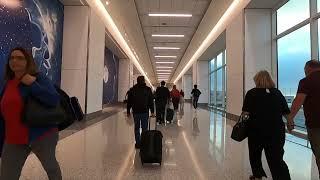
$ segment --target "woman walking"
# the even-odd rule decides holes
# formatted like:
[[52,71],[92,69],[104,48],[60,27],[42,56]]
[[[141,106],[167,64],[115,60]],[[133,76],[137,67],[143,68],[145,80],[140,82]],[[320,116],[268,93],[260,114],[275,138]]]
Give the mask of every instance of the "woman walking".
[[253,175],[249,178],[252,180],[258,180],[267,176],[262,166],[261,158],[263,149],[264,150],[273,180],[290,180],[290,174],[287,165],[283,159],[285,139],[285,125],[282,119],[283,116],[287,116],[290,112],[285,99],[281,92],[275,88],[275,84],[271,78],[270,74],[266,71],[261,71],[254,76],[254,80],[256,87],[247,92],[242,109],[244,113],[248,113],[250,117],[248,135],[249,157]]
[[31,151],[37,156],[44,168],[50,180],[62,180],[60,167],[56,159],[56,155],[55,153],[58,140],[58,127],[35,128],[31,128],[22,123],[22,114],[25,105],[26,99],[30,96],[34,97],[43,104],[51,107],[56,106],[59,102],[59,95],[56,91],[52,83],[44,76],[37,72],[37,69],[34,61],[29,53],[24,48],[15,48],[10,52],[6,69],[6,82],[4,87],[0,92],[1,104],[0,119],[2,126],[1,132],[5,132],[4,138],[4,143],[2,151],[0,179],[7,180],[19,180],[23,166],[27,158]]

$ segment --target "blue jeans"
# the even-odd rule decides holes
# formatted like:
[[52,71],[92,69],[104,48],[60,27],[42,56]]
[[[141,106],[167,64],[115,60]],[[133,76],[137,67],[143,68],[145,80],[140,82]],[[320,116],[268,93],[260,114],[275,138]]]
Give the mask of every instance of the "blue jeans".
[[140,127],[142,127],[142,132],[146,131],[148,128],[148,123],[149,113],[136,113],[136,114],[134,113],[133,115],[135,127],[134,126],[135,130],[135,136],[136,144],[140,144],[141,137],[140,132]]

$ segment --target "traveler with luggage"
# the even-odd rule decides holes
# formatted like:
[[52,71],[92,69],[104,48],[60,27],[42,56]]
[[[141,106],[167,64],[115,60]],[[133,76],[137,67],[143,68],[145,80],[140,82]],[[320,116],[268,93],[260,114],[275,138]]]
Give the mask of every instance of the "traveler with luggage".
[[319,108],[320,104],[320,62],[316,60],[311,60],[306,63],[305,67],[305,71],[306,77],[300,81],[297,94],[292,104],[291,109],[291,113],[288,120],[287,125],[290,132],[294,129],[294,118],[297,114],[303,105],[304,112],[305,116],[308,138],[310,142],[312,150],[315,156],[316,162],[318,167],[319,175],[320,177],[320,112]]
[[177,91],[176,85],[174,85],[172,90],[171,90],[170,94],[172,101],[174,109],[174,111],[177,111],[178,109],[180,98],[180,93],[178,89]]
[[254,80],[256,87],[248,91],[245,97],[243,107],[242,109],[243,113],[249,115],[247,130],[250,162],[253,175],[250,176],[250,180],[257,180],[267,176],[262,165],[261,158],[263,150],[264,150],[271,173],[274,180],[290,180],[289,168],[283,159],[285,139],[285,125],[282,118],[283,116],[288,117],[290,111],[286,102],[285,98],[279,90],[275,88],[275,84],[271,78],[270,74],[266,71],[261,71],[255,75]]
[[133,113],[134,122],[135,136],[135,140],[136,142],[135,146],[138,150],[140,147],[141,138],[140,132],[140,128],[141,126],[143,132],[147,130],[148,126],[149,110],[151,111],[152,116],[154,116],[154,107],[153,96],[151,88],[147,86],[146,85],[144,76],[139,76],[137,79],[137,84],[131,88],[128,95],[127,112],[128,116],[130,116],[130,110],[132,107]]
[[198,105],[198,101],[201,94],[201,92],[197,87],[197,85],[194,85],[194,88],[191,93],[192,95],[194,109],[197,109]]
[[165,81],[162,81],[161,84],[161,86],[157,88],[155,94],[156,112],[156,118],[157,123],[161,124],[165,122],[165,116],[166,106],[168,103],[170,99],[170,92],[168,88],[166,87],[165,86]]
[[[0,145],[2,154],[1,161],[1,170],[0,179],[7,180],[18,180],[20,176],[24,164],[31,151],[37,156],[44,168],[50,180],[60,180],[62,179],[60,167],[56,159],[56,147],[58,140],[58,127],[53,125],[45,127],[30,127],[24,123],[26,118],[25,112],[29,102],[30,105],[31,99],[35,99],[43,105],[43,107],[56,107],[60,102],[59,94],[58,94],[53,85],[46,77],[37,71],[36,65],[30,53],[26,50],[22,48],[15,48],[10,52],[7,65],[6,66],[6,81],[5,85],[1,91],[0,97],[1,99],[0,128],[1,138],[0,142],[4,142],[4,146]],[[35,111],[30,113],[35,116],[40,114],[44,114],[47,112],[39,112]],[[45,118],[42,122],[46,122]]]

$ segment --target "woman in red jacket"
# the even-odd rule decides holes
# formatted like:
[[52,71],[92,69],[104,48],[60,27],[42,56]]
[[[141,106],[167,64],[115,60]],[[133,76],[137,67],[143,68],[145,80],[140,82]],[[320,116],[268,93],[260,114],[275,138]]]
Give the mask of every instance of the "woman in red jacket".
[[11,51],[6,68],[6,84],[0,95],[1,101],[0,122],[4,125],[0,132],[4,132],[4,142],[1,160],[1,172],[0,179],[7,180],[18,180],[21,174],[21,171],[26,160],[31,151],[37,156],[47,173],[50,180],[62,180],[61,171],[55,155],[56,146],[58,141],[58,131],[57,127],[36,128],[31,128],[22,123],[22,114],[24,107],[26,98],[31,95],[44,104],[50,106],[55,106],[60,102],[59,95],[56,91],[53,85],[46,77],[38,73],[36,67],[35,63],[30,54],[24,48],[16,48]]

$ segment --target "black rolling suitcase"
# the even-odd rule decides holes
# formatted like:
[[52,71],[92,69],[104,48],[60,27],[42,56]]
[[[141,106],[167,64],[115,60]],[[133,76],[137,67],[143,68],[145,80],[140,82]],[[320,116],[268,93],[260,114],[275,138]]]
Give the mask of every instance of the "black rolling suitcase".
[[163,136],[161,132],[157,130],[150,130],[150,121],[149,124],[149,130],[146,131],[141,134],[141,143],[140,154],[142,165],[145,163],[157,163],[161,165],[162,161],[162,140]]
[[167,108],[166,112],[167,110],[166,115],[166,120],[170,122],[172,122],[174,115],[174,110],[170,108]]
[[78,97],[71,97],[71,102],[75,115],[77,120],[80,121],[84,119],[84,114],[82,110],[79,102],[77,98]]

